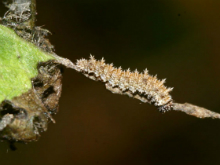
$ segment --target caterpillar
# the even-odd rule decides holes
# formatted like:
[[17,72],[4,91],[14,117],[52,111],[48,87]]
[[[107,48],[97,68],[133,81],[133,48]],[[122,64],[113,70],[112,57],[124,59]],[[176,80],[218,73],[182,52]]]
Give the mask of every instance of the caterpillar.
[[172,109],[172,96],[168,93],[174,89],[172,88],[167,88],[164,84],[166,79],[161,80],[161,81],[157,79],[157,76],[152,76],[148,74],[148,70],[146,69],[141,73],[138,72],[137,69],[133,72],[130,71],[130,69],[124,70],[123,71],[121,67],[117,68],[114,67],[113,64],[106,64],[103,58],[99,61],[94,58],[91,54],[89,60],[83,59],[77,60],[76,65],[75,63],[74,69],[83,74],[87,77],[96,81],[100,81],[105,83],[106,89],[110,90],[112,93],[124,95],[138,99],[143,102],[152,104],[157,107],[161,112],[165,112]]

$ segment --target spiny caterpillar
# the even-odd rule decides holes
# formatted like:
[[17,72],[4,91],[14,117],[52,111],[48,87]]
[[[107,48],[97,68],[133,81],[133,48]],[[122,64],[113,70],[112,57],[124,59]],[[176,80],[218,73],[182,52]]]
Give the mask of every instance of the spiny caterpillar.
[[113,67],[113,64],[105,64],[105,60],[102,58],[99,62],[91,55],[89,60],[84,59],[78,60],[74,68],[79,72],[83,73],[85,76],[90,78],[96,81],[100,81],[104,82],[107,89],[114,93],[125,95],[138,99],[145,103],[147,102],[154,105],[158,107],[159,111],[164,112],[172,109],[172,98],[169,93],[174,88],[168,88],[164,86],[165,79],[161,80],[163,81],[158,80],[156,76],[152,76],[148,74],[148,70],[146,68],[143,73],[140,73],[136,70],[132,73],[129,68],[125,71],[122,70],[121,67],[117,68]]

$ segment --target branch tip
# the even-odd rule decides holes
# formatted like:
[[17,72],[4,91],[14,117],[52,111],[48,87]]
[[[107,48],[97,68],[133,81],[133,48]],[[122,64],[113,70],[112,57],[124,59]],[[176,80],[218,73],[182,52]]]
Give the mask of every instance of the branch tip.
[[202,107],[197,106],[192,104],[186,103],[182,104],[178,103],[174,103],[172,104],[173,108],[172,109],[177,111],[181,111],[186,113],[186,114],[194,116],[198,118],[205,118],[220,119],[220,114],[209,110]]

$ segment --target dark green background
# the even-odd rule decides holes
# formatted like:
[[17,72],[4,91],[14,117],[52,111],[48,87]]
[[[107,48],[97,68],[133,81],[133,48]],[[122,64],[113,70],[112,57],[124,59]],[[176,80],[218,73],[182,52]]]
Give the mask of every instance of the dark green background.
[[[49,38],[55,46],[57,55],[69,58],[74,62],[80,58],[88,58],[90,53],[98,59],[104,56],[108,63],[112,63],[125,69],[129,67],[133,70],[137,68],[140,72],[147,67],[152,75],[157,74],[160,79],[167,78],[167,86],[175,88],[171,94],[176,102],[188,102],[205,107],[220,113],[220,55],[220,0],[147,0],[143,1],[109,0],[37,0],[37,25],[43,25],[54,34]],[[42,165],[46,164],[61,165],[154,165],[160,164],[197,165],[220,165],[220,120],[202,119],[192,117],[180,112],[169,112],[161,115],[154,106],[140,103],[140,101],[119,95],[114,95],[107,91],[101,83],[95,82],[72,70],[66,68],[63,80],[63,91],[60,103],[60,111],[55,117],[57,124],[49,124],[49,130],[43,134],[38,142],[17,145],[18,150],[14,152],[9,150],[7,143],[0,143],[0,164],[33,165]],[[1,17],[6,10],[1,3],[0,8]]]

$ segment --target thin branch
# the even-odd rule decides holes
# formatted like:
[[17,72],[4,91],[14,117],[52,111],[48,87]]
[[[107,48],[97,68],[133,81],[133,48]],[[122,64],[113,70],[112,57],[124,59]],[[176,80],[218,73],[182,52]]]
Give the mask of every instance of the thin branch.
[[186,113],[186,114],[194,116],[200,118],[207,118],[220,119],[220,114],[209,110],[202,107],[197,106],[192,104],[187,103],[181,104],[177,103],[173,103],[172,106],[173,106],[173,110],[177,111],[181,111]]
[[31,19],[29,20],[30,22],[30,27],[33,29],[35,27],[36,17],[36,0],[31,0],[31,6],[30,4],[31,14]]

